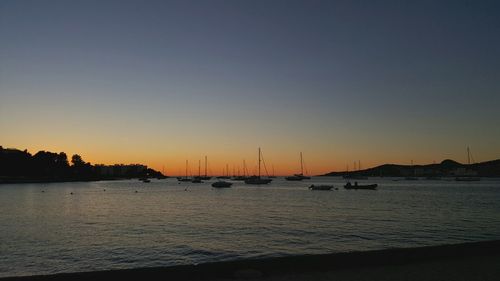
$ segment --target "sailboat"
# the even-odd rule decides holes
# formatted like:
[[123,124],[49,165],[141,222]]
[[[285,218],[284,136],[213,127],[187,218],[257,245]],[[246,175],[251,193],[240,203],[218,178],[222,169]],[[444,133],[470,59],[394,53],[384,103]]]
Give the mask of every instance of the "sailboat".
[[189,178],[188,177],[188,160],[186,160],[186,172],[185,177],[178,177],[178,181],[184,182],[193,181]]
[[[458,181],[464,181],[468,182],[475,181],[480,181],[480,178],[475,171],[471,170],[467,171],[467,169],[463,174],[456,177],[455,180]],[[468,160],[467,164],[470,168],[472,155],[471,155],[469,147],[467,147],[467,156]]]
[[405,180],[416,180],[420,179],[416,176],[416,170],[413,164],[413,160],[411,160],[411,165],[413,168],[414,176],[412,177],[413,176],[409,176],[405,177]]
[[243,162],[243,175],[239,175],[239,171],[238,174],[238,176],[232,178],[234,179],[232,180],[243,181],[245,180],[248,179],[246,170],[247,172],[246,163],[244,159]]
[[301,173],[299,174],[295,174],[292,176],[285,177],[286,180],[291,181],[301,181],[305,179],[310,179],[310,177],[308,176],[304,176],[303,171],[303,159],[302,152],[300,152],[300,159]]
[[209,180],[213,177],[208,176],[207,173],[207,156],[205,156],[205,162],[204,173],[203,177],[199,171],[199,175],[194,179],[205,180]]
[[191,182],[194,183],[203,183],[203,181],[201,179],[201,160],[199,160],[198,175],[193,178]]
[[224,169],[223,168],[222,175],[217,177],[219,179],[230,179],[229,172],[229,167],[227,163],[226,166],[226,173],[224,173]]
[[273,180],[266,178],[268,179],[261,178],[261,160],[262,162],[261,155],[261,150],[259,146],[258,151],[258,174],[257,176],[253,176],[246,179],[243,181],[247,184],[259,185],[264,184],[268,184]]
[[353,169],[353,170],[350,174],[347,165],[347,173],[342,177],[345,179],[351,179],[364,180],[369,178],[360,174],[359,174],[361,170],[361,163],[359,159],[358,162],[358,167],[357,172],[356,171],[356,162],[354,162]]
[[269,178],[276,178],[275,174],[274,165],[272,165],[272,175],[269,176]]

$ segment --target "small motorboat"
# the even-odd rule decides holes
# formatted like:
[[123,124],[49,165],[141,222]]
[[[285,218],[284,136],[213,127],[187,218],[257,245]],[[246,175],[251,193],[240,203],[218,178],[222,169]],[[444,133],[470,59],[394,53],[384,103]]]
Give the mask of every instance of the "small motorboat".
[[308,189],[313,190],[329,190],[333,189],[334,186],[332,185],[314,185],[314,184],[308,187],[310,188]]
[[310,179],[312,178],[308,176],[304,176],[303,174],[294,174],[293,176],[289,176],[284,178],[288,181],[300,181]]
[[268,184],[273,181],[271,180],[273,179],[263,178],[262,178],[258,176],[254,176],[250,177],[245,180],[244,179],[245,184],[249,184],[258,185]]
[[190,182],[195,183],[203,183],[203,181],[199,178],[195,178]]
[[346,189],[361,189],[374,190],[376,189],[378,185],[377,184],[359,185],[358,184],[356,181],[354,185],[353,185],[349,182],[348,181],[346,185],[344,185],[345,190]]
[[212,182],[212,187],[217,188],[228,188],[232,186],[232,183],[231,182],[223,181],[218,181],[213,183]]

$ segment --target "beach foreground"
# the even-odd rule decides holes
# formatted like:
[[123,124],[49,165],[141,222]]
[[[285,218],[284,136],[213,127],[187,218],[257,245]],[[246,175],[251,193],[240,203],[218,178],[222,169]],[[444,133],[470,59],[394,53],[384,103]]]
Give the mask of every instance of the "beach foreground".
[[145,268],[77,273],[68,273],[51,275],[4,278],[0,280],[111,280],[115,279],[172,280],[314,280],[498,280],[500,273],[500,240],[492,241],[415,248],[397,249],[317,255],[309,255],[289,257],[210,263],[198,265],[192,265],[152,268]]

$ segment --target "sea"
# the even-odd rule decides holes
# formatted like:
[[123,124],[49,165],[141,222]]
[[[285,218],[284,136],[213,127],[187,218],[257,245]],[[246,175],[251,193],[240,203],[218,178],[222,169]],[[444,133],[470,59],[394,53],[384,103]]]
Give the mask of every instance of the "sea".
[[[174,178],[160,180],[152,179],[150,183],[134,180],[29,184],[0,184],[0,277],[34,275],[116,269],[194,264],[221,261],[309,254],[317,254],[445,244],[500,239],[500,179],[483,179],[477,182],[457,182],[452,179],[407,181],[397,178],[371,178],[358,183],[378,183],[378,190],[347,190],[343,188],[346,180],[336,177],[315,177],[301,182],[290,182],[278,177],[270,185],[252,186],[236,181],[232,188],[216,189],[211,187],[212,180],[200,184],[180,183]],[[312,184],[334,184],[332,191],[312,191],[307,188]]]

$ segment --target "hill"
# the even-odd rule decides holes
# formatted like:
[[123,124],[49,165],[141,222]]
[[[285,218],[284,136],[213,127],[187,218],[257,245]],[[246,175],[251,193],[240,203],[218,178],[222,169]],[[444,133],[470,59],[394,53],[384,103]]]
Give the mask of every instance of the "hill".
[[408,165],[386,164],[363,170],[346,172],[348,171],[331,172],[321,176],[344,176],[348,175],[363,176],[382,176],[393,177],[416,176],[434,177],[457,176],[469,176],[492,177],[500,177],[500,159],[472,164],[463,164],[453,160],[447,159],[438,164],[416,165]]

